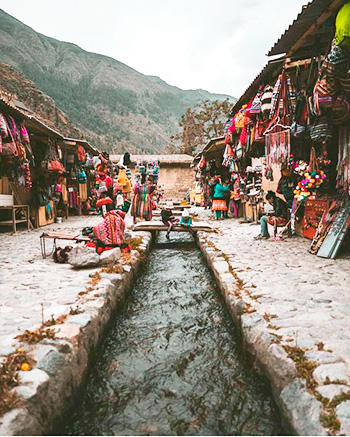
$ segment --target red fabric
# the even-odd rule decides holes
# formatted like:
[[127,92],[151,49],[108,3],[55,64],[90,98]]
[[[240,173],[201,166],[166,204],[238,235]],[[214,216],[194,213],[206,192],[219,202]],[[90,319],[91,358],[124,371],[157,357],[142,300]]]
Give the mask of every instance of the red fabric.
[[100,199],[96,202],[96,206],[99,207],[103,206],[104,205],[109,205],[113,203],[113,201],[110,197],[106,197],[101,199]]
[[126,214],[126,212],[121,210],[117,210],[117,214],[123,219],[125,218]]
[[111,189],[113,186],[113,180],[110,176],[106,176],[105,180],[107,189]]
[[282,227],[286,225],[287,224],[287,220],[284,218],[283,217],[269,216],[268,219],[268,223],[273,226],[275,223],[275,222],[277,223],[277,227]]
[[78,161],[83,162],[87,161],[86,160],[86,154],[85,150],[83,146],[79,145],[77,148],[77,155]]

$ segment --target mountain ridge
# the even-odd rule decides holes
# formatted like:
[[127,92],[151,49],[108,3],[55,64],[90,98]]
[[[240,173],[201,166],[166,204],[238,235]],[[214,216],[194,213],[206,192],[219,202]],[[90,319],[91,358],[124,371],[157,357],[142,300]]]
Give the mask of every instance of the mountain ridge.
[[178,132],[178,123],[188,107],[193,106],[203,100],[225,100],[228,96],[210,93],[204,90],[184,90],[168,84],[156,76],[146,76],[123,63],[108,56],[85,51],[74,43],[60,41],[37,32],[33,29],[0,9],[0,61],[4,62],[23,74],[41,90],[55,101],[57,107],[65,113],[76,127],[83,132],[86,138],[98,147],[114,153],[121,153],[128,150],[134,153],[163,153],[170,140],[170,136]]

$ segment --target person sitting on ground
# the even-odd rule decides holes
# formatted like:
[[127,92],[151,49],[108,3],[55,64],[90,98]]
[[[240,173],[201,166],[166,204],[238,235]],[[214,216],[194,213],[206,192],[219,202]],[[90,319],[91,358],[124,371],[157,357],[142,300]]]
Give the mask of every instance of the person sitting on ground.
[[170,232],[174,224],[178,223],[178,220],[173,216],[172,209],[172,204],[171,202],[167,202],[166,206],[161,212],[161,218],[163,223],[168,226],[166,237],[169,241],[170,237]]
[[272,191],[268,191],[266,198],[267,202],[273,207],[273,211],[269,212],[262,216],[260,220],[261,226],[261,233],[254,239],[268,239],[270,236],[268,230],[268,224],[275,226],[284,226],[287,224],[288,210],[288,206],[286,202],[281,198],[276,196],[276,193]]
[[190,228],[192,223],[192,219],[191,218],[188,210],[186,209],[182,212],[182,216],[180,220],[180,225],[186,228]]

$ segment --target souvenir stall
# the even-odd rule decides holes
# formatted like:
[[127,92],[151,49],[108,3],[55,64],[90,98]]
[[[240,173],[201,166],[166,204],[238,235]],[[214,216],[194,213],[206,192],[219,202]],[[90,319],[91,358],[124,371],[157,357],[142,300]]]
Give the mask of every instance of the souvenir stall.
[[10,105],[0,100],[0,226],[4,227],[12,226],[12,230],[16,231],[17,224],[26,223],[28,230],[31,225],[29,203],[32,193],[32,174],[31,165],[33,158],[29,135],[25,125],[25,116]]
[[[249,89],[239,101],[240,108],[235,107],[236,111],[227,135],[237,135],[236,123],[241,130],[239,143],[229,138],[234,153],[245,138],[250,138],[246,143],[247,148],[262,143],[263,149],[259,146],[262,159],[263,182],[277,183],[276,190],[287,201],[293,216],[297,221],[296,230],[300,235],[313,240],[311,252],[323,256],[334,257],[345,237],[347,227],[350,222],[348,213],[349,195],[349,136],[350,114],[348,75],[350,64],[350,55],[346,45],[348,40],[343,26],[350,29],[350,2],[347,2],[333,17],[329,17],[329,26],[325,27],[322,44],[316,45],[312,32],[305,32],[305,39],[291,42],[287,32],[276,44],[279,48],[279,52],[272,49],[270,54],[288,52],[282,64],[268,64]],[[329,30],[336,21],[335,34],[330,35]],[[334,236],[336,222],[339,226]],[[333,225],[333,240],[329,237],[332,232]],[[301,57],[297,57],[299,47]],[[324,249],[326,242],[328,249]],[[291,54],[289,58],[289,46]]]
[[54,223],[58,214],[59,209],[63,206],[62,193],[62,183],[64,179],[65,169],[62,160],[62,151],[56,140],[55,135],[48,136],[40,132],[36,132],[31,135],[34,158],[33,173],[33,190],[32,205],[35,212],[34,217],[35,223],[37,227],[43,226]]
[[93,158],[98,152],[90,146],[89,142],[82,140],[69,138],[65,138],[59,143],[63,153],[63,161],[66,171],[61,182],[63,206],[60,213],[66,216],[71,215],[80,215],[84,212],[87,213],[86,204],[94,189],[95,189],[96,173],[93,166]]

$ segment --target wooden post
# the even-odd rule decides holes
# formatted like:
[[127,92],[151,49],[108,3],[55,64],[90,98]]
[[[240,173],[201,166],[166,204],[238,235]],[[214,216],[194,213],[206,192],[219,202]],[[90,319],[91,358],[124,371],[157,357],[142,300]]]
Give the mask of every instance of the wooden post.
[[12,212],[13,228],[13,232],[16,233],[16,219],[15,206],[12,206]]

